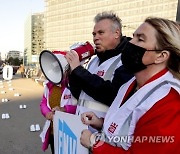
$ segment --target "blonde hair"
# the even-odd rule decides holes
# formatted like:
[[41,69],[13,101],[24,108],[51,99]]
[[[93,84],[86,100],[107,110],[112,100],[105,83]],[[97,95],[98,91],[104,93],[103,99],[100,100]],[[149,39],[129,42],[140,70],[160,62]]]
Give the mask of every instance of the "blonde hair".
[[153,17],[149,17],[145,19],[145,22],[149,24],[155,28],[157,32],[156,36],[157,40],[157,48],[158,48],[169,51],[170,53],[170,58],[168,59],[167,68],[171,71],[174,76],[180,80],[180,24],[171,20],[160,18]]

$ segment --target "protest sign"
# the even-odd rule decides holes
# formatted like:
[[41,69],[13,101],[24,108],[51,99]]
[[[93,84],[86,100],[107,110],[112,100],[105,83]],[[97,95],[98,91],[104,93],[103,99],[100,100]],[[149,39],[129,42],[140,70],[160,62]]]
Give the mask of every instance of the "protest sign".
[[62,112],[58,111],[56,111],[53,121],[54,127],[54,138],[55,154],[87,154],[89,153],[87,148],[83,147],[80,143],[80,138],[82,130],[87,129],[87,125],[82,124],[80,117],[80,116]]

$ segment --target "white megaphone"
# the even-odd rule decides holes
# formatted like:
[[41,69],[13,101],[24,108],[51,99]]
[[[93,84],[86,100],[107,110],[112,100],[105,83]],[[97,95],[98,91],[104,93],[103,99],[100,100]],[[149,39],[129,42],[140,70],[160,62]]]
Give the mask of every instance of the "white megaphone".
[[[55,84],[59,84],[62,82],[64,74],[69,68],[70,67],[65,57],[66,53],[65,51],[54,51],[52,52],[48,50],[43,50],[40,55],[39,60],[40,65],[41,69],[47,80],[48,80]],[[72,49],[70,50],[75,50],[79,56],[79,60],[81,61],[86,59],[94,55],[95,53],[94,47],[88,42],[79,44],[76,44],[70,47]]]

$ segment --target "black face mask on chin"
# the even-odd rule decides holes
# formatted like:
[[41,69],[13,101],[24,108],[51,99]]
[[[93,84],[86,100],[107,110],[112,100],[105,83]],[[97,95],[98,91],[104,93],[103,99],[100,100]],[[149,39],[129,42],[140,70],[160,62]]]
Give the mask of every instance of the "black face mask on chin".
[[147,68],[147,66],[142,63],[142,59],[144,54],[147,50],[146,49],[139,46],[137,46],[129,42],[128,42],[124,48],[122,52],[121,58],[123,66],[129,71],[129,72],[134,73],[138,72]]

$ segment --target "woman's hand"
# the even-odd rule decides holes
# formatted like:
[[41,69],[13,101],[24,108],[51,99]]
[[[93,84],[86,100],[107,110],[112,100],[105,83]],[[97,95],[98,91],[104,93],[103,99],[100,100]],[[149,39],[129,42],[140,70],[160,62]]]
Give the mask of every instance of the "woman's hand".
[[72,70],[73,70],[80,65],[79,57],[76,51],[72,50],[71,51],[67,51],[66,55],[65,56],[66,59],[70,65],[71,69]]
[[57,107],[52,108],[52,110],[45,115],[47,116],[45,116],[47,120],[53,120],[53,116],[55,113],[55,111],[59,111],[66,112],[65,108],[63,107],[55,106]]
[[51,109],[53,110],[51,110],[54,114],[55,112],[56,111],[60,111],[60,107],[58,106],[55,107]]
[[81,115],[81,119],[84,124],[89,125],[95,128],[96,129],[101,129],[103,125],[103,118],[98,118],[94,112],[86,112],[82,114]]
[[56,111],[66,112],[66,111],[64,107],[62,107],[57,106],[53,108],[52,111],[54,114],[55,112]]
[[89,130],[86,129],[81,132],[80,142],[84,147],[89,148],[90,148],[91,145],[90,138],[92,134]]
[[47,120],[53,120],[53,115],[55,114],[51,111],[47,113],[45,117],[46,117]]

